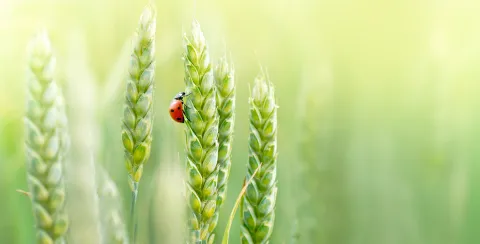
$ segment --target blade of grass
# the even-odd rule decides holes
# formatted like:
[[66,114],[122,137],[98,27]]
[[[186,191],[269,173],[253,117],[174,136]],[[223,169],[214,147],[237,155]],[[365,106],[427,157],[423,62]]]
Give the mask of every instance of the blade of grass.
[[26,196],[31,197],[31,193],[30,192],[19,189],[17,189],[16,192],[20,193]]
[[237,198],[234,206],[230,214],[230,216],[226,226],[222,241],[222,244],[228,244],[229,234],[234,217],[237,209],[240,204],[242,198],[248,186],[254,178],[254,177],[261,167],[262,165],[261,163],[254,172],[247,182],[243,187],[240,192],[240,193]]

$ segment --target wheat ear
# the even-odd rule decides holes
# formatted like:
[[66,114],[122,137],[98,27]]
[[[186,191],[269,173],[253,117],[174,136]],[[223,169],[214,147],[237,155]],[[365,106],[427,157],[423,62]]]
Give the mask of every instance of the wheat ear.
[[130,60],[129,70],[129,74],[126,87],[124,116],[122,130],[122,138],[125,154],[125,162],[129,176],[129,180],[132,190],[131,216],[133,228],[133,243],[135,243],[136,231],[136,226],[134,214],[135,206],[138,193],[138,184],[142,176],[144,163],[146,163],[150,155],[152,139],[153,115],[153,111],[155,64],[155,47],[156,17],[155,10],[152,5],[147,5],[142,12],[133,43],[133,49]]
[[[219,115],[219,122],[218,141],[219,145],[218,154],[217,166],[219,170],[218,175],[218,183],[217,187],[218,193],[215,219],[218,219],[220,208],[225,201],[227,193],[227,184],[230,172],[231,164],[231,156],[234,127],[235,113],[235,93],[234,68],[228,64],[226,58],[221,58],[214,71],[214,75],[216,87],[217,111]],[[217,224],[215,221],[212,228],[214,228]]]
[[64,210],[65,189],[64,184],[63,160],[66,153],[68,142],[68,135],[66,131],[66,118],[63,103],[63,98],[59,88],[54,78],[55,66],[55,59],[52,53],[52,49],[46,32],[42,31],[32,40],[29,46],[29,53],[27,103],[25,122],[27,169],[27,177],[37,232],[37,244],[66,243],[65,236],[68,229],[68,218]]
[[249,100],[250,108],[249,160],[247,166],[247,170],[246,179],[250,178],[254,171],[259,167],[261,167],[259,171],[252,182],[248,187],[241,206],[241,242],[250,244],[259,243],[268,243],[273,229],[275,213],[274,214],[277,191],[276,182],[277,154],[277,106],[275,102],[274,89],[266,74],[262,73],[255,80],[251,96]]
[[214,237],[212,233],[216,223],[215,214],[217,195],[218,167],[217,168],[218,148],[218,115],[216,107],[216,93],[210,61],[205,38],[201,30],[198,22],[194,21],[192,25],[192,33],[184,38],[185,47],[184,60],[186,92],[189,95],[185,97],[186,130],[185,128],[186,140],[186,151],[187,157],[186,164],[187,188],[186,195],[188,204],[190,209],[188,213],[189,225],[191,231],[190,235],[192,243],[202,242],[213,243]]

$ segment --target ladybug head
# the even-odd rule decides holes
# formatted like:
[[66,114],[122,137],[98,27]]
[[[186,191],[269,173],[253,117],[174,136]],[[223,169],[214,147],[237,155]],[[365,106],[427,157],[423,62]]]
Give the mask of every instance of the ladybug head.
[[185,92],[181,92],[177,94],[174,98],[176,100],[183,100],[183,98],[184,98],[186,93]]

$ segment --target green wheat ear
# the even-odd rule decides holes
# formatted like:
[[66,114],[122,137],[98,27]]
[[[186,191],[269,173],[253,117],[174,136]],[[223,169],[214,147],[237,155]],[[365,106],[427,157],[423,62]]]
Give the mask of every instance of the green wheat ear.
[[219,121],[216,106],[216,93],[210,61],[205,38],[201,30],[198,22],[194,21],[192,25],[192,34],[184,37],[185,47],[184,60],[186,93],[190,95],[185,97],[185,101],[186,127],[185,131],[186,137],[186,152],[187,156],[186,165],[187,190],[186,195],[189,208],[188,216],[191,233],[191,239],[192,243],[201,242],[213,243],[214,237],[212,233],[217,221],[215,213],[216,208],[217,196],[218,166],[217,168],[218,148],[218,125]]
[[[219,115],[219,123],[218,140],[219,144],[217,165],[219,169],[217,191],[218,189],[217,206],[216,215],[215,219],[218,219],[219,210],[223,203],[225,202],[227,190],[227,184],[230,172],[231,164],[231,156],[233,136],[235,115],[235,93],[234,68],[228,64],[226,58],[222,58],[215,68],[214,73],[217,95],[216,97],[217,101],[217,111]],[[211,228],[215,228],[216,222],[215,224]]]
[[155,11],[152,5],[148,5],[144,10],[141,16],[133,43],[134,43],[133,51],[131,55],[129,69],[129,74],[126,87],[124,116],[122,130],[122,139],[125,151],[125,158],[127,170],[134,187],[140,180],[142,175],[144,163],[149,159],[152,139],[153,115],[153,109],[155,65],[155,40],[156,24]]
[[130,57],[129,74],[126,87],[124,115],[122,130],[122,140],[124,147],[124,153],[126,167],[129,175],[129,181],[132,192],[132,200],[131,204],[130,215],[132,226],[132,242],[135,243],[137,226],[135,214],[135,209],[138,193],[138,185],[142,176],[144,164],[148,161],[151,152],[153,117],[154,81],[155,71],[155,45],[156,23],[156,13],[153,5],[147,5],[142,12],[135,36],[133,42],[133,50]]
[[45,244],[56,243],[66,243],[65,236],[68,229],[68,218],[64,210],[64,203],[65,195],[63,163],[68,143],[68,135],[66,131],[66,119],[63,102],[63,98],[59,88],[54,78],[55,66],[55,59],[52,54],[51,46],[46,32],[42,31],[31,42],[29,46],[29,52],[27,103],[25,122],[27,169],[27,177],[37,231],[37,243]]
[[277,156],[277,106],[275,102],[274,89],[266,74],[264,72],[256,78],[249,102],[250,108],[249,162],[248,160],[246,179],[250,178],[254,171],[260,166],[260,170],[255,176],[253,181],[248,187],[241,206],[241,242],[250,244],[259,243],[268,243],[273,230],[275,213],[274,214],[277,191],[276,180]]

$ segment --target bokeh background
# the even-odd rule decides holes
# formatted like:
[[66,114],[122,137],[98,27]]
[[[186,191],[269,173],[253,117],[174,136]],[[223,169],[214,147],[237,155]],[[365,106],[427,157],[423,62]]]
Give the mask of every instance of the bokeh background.
[[[333,243],[337,244],[452,243],[480,243],[478,228],[480,224],[480,95],[480,2],[467,0],[346,1],[342,0],[249,0],[237,1],[199,0],[157,1],[157,50],[154,149],[140,187],[140,243],[179,243],[164,236],[173,232],[175,217],[164,217],[176,212],[170,199],[182,199],[174,194],[183,188],[174,170],[183,166],[183,125],[172,122],[166,111],[172,96],[183,90],[182,33],[189,30],[193,18],[198,19],[206,36],[213,62],[226,53],[236,68],[237,104],[233,162],[227,201],[222,210],[217,237],[218,243],[245,175],[247,158],[248,110],[249,87],[262,66],[266,67],[276,88],[279,127],[278,192],[275,227],[271,243]],[[93,212],[92,177],[94,165],[102,165],[119,187],[121,195],[120,203],[127,213],[129,198],[120,134],[123,90],[131,38],[145,1],[97,0],[0,0],[0,243],[34,243],[34,229],[29,200],[15,189],[27,189],[23,141],[23,120],[25,93],[26,45],[34,33],[43,26],[48,30],[57,57],[58,79],[65,89],[72,139],[72,150],[67,180],[70,209],[73,214],[71,233],[73,243],[95,243]],[[231,243],[239,243],[239,222],[237,218],[231,232]]]

